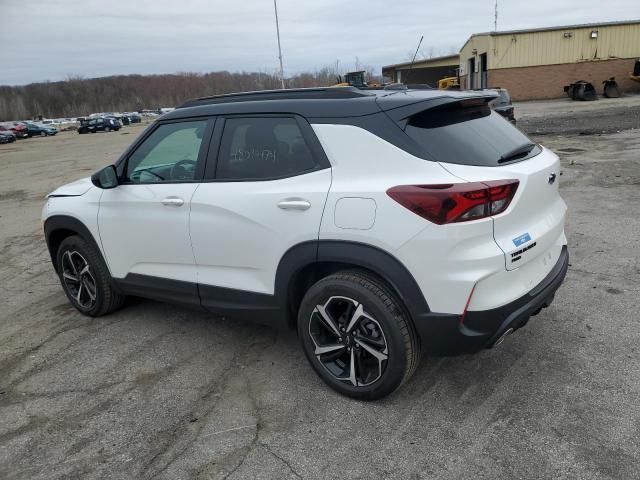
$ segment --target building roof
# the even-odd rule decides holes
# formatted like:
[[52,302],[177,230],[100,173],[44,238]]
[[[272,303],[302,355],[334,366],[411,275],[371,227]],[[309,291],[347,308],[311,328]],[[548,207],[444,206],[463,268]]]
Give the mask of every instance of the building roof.
[[[459,54],[455,54],[431,58],[427,59],[417,60],[413,63],[413,68],[422,68],[430,66],[429,64],[437,64],[435,63],[457,65],[459,61]],[[408,68],[412,62],[406,62],[384,66],[383,65],[382,70]],[[446,61],[451,60],[450,63]]]
[[593,23],[578,24],[557,26],[546,27],[526,29],[497,31],[477,33],[472,34],[463,45],[461,51],[473,37],[486,36],[496,36],[543,32],[554,31],[571,30],[581,28],[592,28],[612,26],[619,26],[623,25],[636,24],[640,25],[640,19],[636,20],[629,20]]

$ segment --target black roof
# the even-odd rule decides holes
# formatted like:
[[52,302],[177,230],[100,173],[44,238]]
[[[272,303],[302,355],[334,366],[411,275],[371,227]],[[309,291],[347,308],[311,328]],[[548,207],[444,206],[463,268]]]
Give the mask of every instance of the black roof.
[[298,114],[308,118],[337,118],[365,116],[421,102],[439,104],[469,98],[487,97],[492,99],[497,94],[489,92],[422,89],[360,89],[353,87],[327,87],[323,88],[290,89],[247,92],[199,98],[185,103],[172,112],[163,115],[162,119],[167,119],[230,114],[255,114],[282,113]]
[[367,91],[351,87],[323,87],[321,88],[303,88],[254,91],[234,93],[203,97],[187,101],[177,108],[203,105],[264,100],[281,100],[304,99],[326,99],[349,98],[357,98],[372,95]]

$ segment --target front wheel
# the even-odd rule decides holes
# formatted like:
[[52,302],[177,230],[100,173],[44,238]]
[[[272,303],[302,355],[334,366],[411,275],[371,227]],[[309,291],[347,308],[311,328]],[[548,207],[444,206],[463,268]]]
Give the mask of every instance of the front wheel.
[[64,290],[71,303],[77,310],[86,315],[95,317],[107,314],[119,308],[124,303],[124,296],[116,292],[112,285],[111,278],[105,263],[100,253],[80,236],[72,236],[64,239],[58,250],[56,258],[57,262],[57,270]]
[[105,127],[104,131],[106,132],[110,132],[111,128],[109,127]]
[[42,137],[46,137],[47,135],[47,133],[43,131],[41,133],[40,131],[40,136]]
[[318,375],[331,387],[342,394],[361,400],[374,400],[384,397],[397,389],[414,373],[420,358],[420,347],[412,322],[393,293],[378,279],[358,271],[342,271],[324,278],[311,287],[303,298],[298,315],[298,333],[307,358]]

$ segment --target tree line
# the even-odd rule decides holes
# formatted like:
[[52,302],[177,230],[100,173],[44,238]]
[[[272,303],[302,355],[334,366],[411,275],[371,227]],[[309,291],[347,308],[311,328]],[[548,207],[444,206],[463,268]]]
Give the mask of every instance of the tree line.
[[[253,72],[232,73],[227,71],[204,73],[184,73],[153,75],[121,75],[87,79],[77,76],[71,76],[63,81],[37,83],[21,86],[0,86],[0,121],[6,121],[23,119],[73,117],[87,115],[94,112],[111,112],[134,111],[176,106],[189,99],[205,96],[244,91],[276,89],[281,88],[281,81],[278,75],[269,73]],[[312,72],[298,74],[286,80],[286,88],[296,88],[333,85],[337,82],[339,64],[334,67],[328,67]]]

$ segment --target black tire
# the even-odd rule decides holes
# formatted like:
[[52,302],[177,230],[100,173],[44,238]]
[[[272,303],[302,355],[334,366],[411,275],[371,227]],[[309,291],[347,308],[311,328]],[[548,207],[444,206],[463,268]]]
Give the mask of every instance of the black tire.
[[104,131],[106,132],[110,132],[111,130],[111,128],[107,126],[108,127],[105,127]]
[[[70,302],[77,310],[86,315],[96,317],[110,313],[121,307],[124,302],[125,297],[114,290],[109,272],[100,252],[79,236],[70,236],[63,240],[56,254],[56,263],[61,284]],[[82,270],[82,260],[87,264],[88,268],[83,277],[78,270]],[[75,274],[76,280],[71,280],[65,273]],[[93,290],[94,299],[90,298]]]
[[47,133],[43,131],[41,133],[40,131],[40,136],[42,137],[46,137],[47,135]]
[[[347,396],[362,400],[376,400],[391,394],[412,376],[420,360],[420,345],[413,325],[403,305],[383,282],[365,272],[354,270],[344,270],[321,279],[307,291],[300,305],[297,324],[299,337],[308,360],[318,375],[333,389]],[[316,349],[332,348],[336,351],[316,355]],[[329,317],[329,322],[317,308],[321,306]],[[359,320],[351,321],[361,307]],[[376,350],[378,357],[371,351]]]
[[575,87],[573,85],[568,88],[567,93],[568,97],[573,100],[574,91]]

